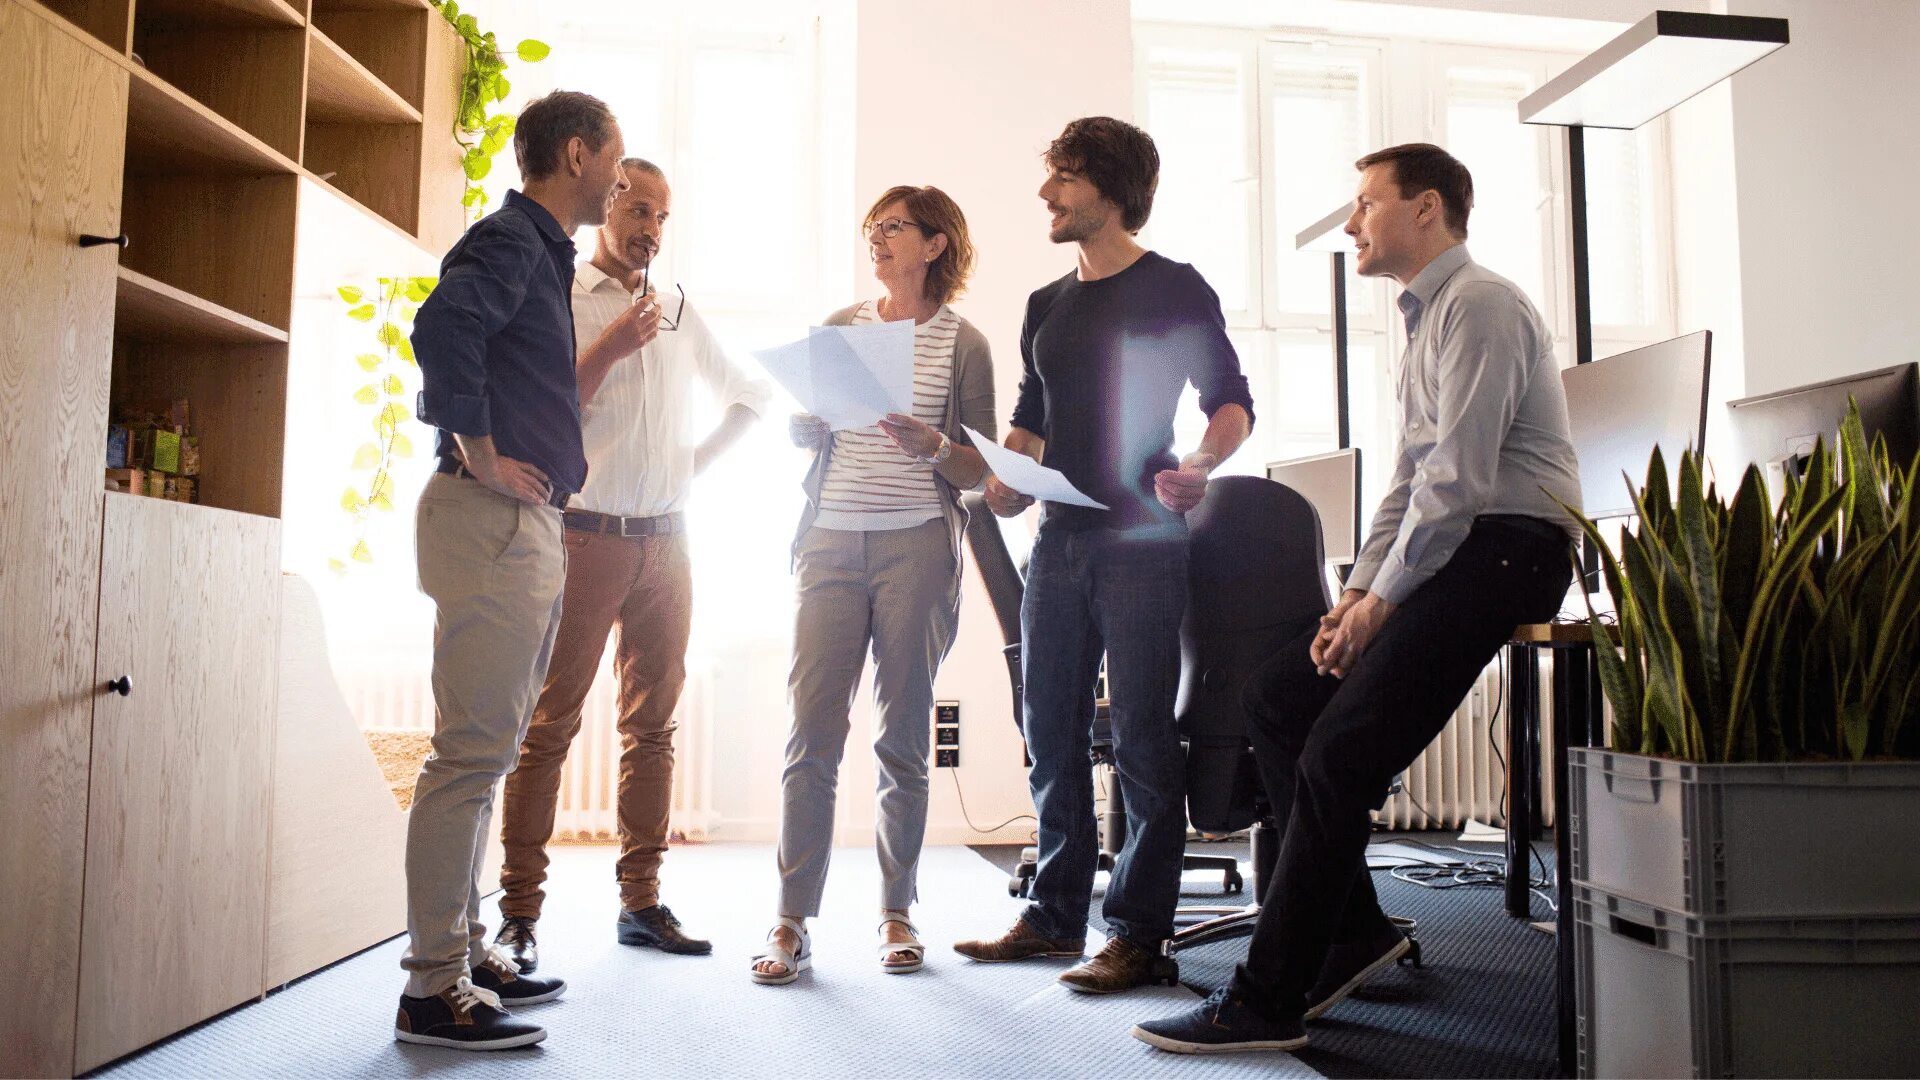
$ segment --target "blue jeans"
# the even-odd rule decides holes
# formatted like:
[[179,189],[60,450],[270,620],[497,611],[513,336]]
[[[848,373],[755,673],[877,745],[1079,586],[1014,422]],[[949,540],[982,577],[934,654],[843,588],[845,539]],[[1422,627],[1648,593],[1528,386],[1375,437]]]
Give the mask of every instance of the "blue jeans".
[[1102,913],[1112,931],[1148,947],[1171,936],[1186,833],[1184,755],[1173,717],[1181,664],[1180,630],[1188,598],[1188,547],[1184,524],[1127,530],[1096,528],[1071,530],[1043,524],[1029,560],[1022,607],[1024,732],[1031,760],[1030,784],[1038,818],[1038,864],[1025,921],[1048,939],[1073,939],[1085,935],[1099,850],[1090,759],[1096,683],[1102,654],[1106,655],[1114,759],[1128,824],[1104,898]]

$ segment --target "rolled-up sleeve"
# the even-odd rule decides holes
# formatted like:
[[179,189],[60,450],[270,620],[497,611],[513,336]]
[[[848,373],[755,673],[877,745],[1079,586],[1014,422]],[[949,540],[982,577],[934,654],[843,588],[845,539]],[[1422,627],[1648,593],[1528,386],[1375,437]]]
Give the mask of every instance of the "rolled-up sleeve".
[[772,399],[771,387],[764,381],[752,378],[726,353],[696,310],[689,306],[682,315],[678,331],[693,337],[696,369],[723,411],[736,405],[744,407],[759,417],[765,418]]
[[1465,284],[1443,314],[1440,341],[1436,354],[1437,419],[1434,445],[1412,468],[1406,496],[1406,507],[1395,541],[1372,580],[1370,589],[1392,604],[1402,603],[1449,560],[1491,499],[1498,470],[1500,449],[1515,416],[1534,353],[1544,347],[1522,302],[1502,286],[1477,282]]
[[523,303],[532,274],[546,256],[539,236],[500,225],[489,229],[484,222],[465,237],[459,250],[443,269],[439,283],[418,311],[410,339],[423,377],[417,408],[421,419],[448,432],[474,437],[493,434],[488,395],[487,342],[507,325]]
[[1217,294],[1196,271],[1192,273],[1197,293],[1193,304],[1200,318],[1196,325],[1200,332],[1193,355],[1190,379],[1198,392],[1200,409],[1210,418],[1224,405],[1237,404],[1246,411],[1250,431],[1254,420],[1254,409],[1249,384],[1241,368],[1235,348],[1226,333],[1224,315]]

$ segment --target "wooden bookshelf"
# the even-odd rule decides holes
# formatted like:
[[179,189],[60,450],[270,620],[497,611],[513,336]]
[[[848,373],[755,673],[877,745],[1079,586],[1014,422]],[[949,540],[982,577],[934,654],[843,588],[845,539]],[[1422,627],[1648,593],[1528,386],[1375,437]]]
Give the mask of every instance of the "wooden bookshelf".
[[130,340],[241,345],[287,344],[287,332],[205,300],[124,266],[118,268],[115,303],[115,336]]
[[130,172],[266,174],[299,172],[296,162],[145,68],[130,64],[126,151]]
[[312,123],[394,125],[419,125],[422,121],[421,112],[317,27],[311,28],[307,98],[307,122]]
[[274,25],[297,28],[305,25],[307,20],[303,13],[284,0],[138,0],[138,11],[142,17],[194,26],[227,25]]

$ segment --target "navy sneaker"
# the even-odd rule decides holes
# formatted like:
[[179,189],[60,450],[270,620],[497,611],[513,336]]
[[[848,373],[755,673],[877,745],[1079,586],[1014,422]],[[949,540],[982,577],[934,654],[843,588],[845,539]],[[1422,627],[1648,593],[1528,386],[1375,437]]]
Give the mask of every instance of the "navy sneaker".
[[1276,1020],[1261,1016],[1223,987],[1186,1013],[1134,1026],[1132,1036],[1159,1049],[1189,1054],[1263,1050],[1290,1051],[1306,1045],[1308,1038],[1301,1019]]
[[1385,922],[1371,936],[1355,943],[1337,944],[1331,947],[1315,984],[1308,993],[1304,1021],[1314,1021],[1372,977],[1404,959],[1416,968],[1421,966],[1419,943],[1391,922]]
[[518,1048],[538,1043],[546,1037],[545,1029],[537,1025],[515,1020],[502,1008],[500,998],[463,977],[453,986],[437,995],[421,998],[402,995],[395,1025],[395,1038],[402,1042],[477,1051]]
[[484,962],[471,966],[473,984],[478,988],[493,993],[508,1008],[547,1002],[559,998],[566,989],[565,981],[554,978],[541,978],[523,974],[514,962],[505,956],[498,948],[490,949]]

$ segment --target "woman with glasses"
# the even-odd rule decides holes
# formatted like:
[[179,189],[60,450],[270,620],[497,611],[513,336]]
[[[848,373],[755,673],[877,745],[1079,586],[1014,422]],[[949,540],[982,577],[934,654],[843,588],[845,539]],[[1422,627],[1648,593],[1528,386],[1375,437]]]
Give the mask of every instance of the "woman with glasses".
[[914,325],[914,395],[912,415],[894,413],[870,428],[833,431],[818,416],[794,415],[789,426],[794,444],[815,454],[804,484],[808,498],[793,548],[799,602],[789,685],[793,714],[782,786],[779,917],[750,973],[758,984],[790,984],[812,961],[805,920],[818,914],[832,847],[837,776],[850,727],[849,712],[869,651],[874,659],[874,744],[878,775],[876,845],[882,876],[877,946],[882,970],[900,974],[920,969],[925,951],[909,918],[926,820],[933,683],[957,627],[963,511],[958,494],[981,484],[988,470],[961,425],[996,438],[991,360],[985,337],[947,305],[963,290],[975,257],[958,205],[937,188],[901,186],[883,193],[866,216],[862,231],[881,294],[829,315],[828,326],[911,320]]

